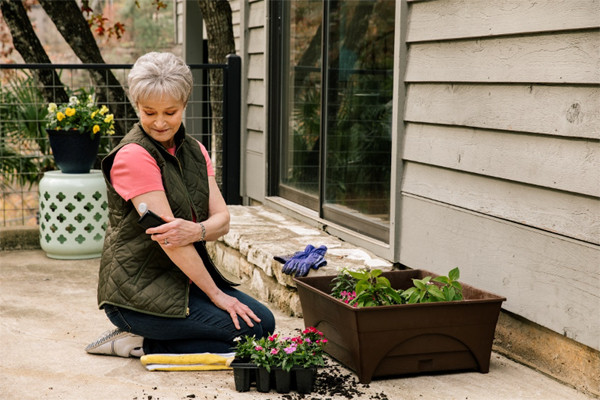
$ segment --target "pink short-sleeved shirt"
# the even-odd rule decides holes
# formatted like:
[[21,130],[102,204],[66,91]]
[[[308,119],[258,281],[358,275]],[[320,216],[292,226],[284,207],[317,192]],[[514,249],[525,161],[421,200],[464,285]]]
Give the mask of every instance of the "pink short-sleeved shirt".
[[[116,153],[110,173],[111,182],[116,191],[124,200],[128,201],[137,196],[153,191],[164,191],[160,170],[156,161],[142,146],[132,143],[124,146]],[[198,143],[207,163],[207,173],[209,177],[215,175],[210,157],[205,147],[199,141]],[[175,155],[175,147],[167,149],[171,154]]]

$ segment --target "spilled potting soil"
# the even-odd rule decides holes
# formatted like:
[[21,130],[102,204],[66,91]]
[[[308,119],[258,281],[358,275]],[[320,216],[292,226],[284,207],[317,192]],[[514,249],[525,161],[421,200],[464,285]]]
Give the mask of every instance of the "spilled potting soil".
[[287,400],[330,400],[333,398],[342,398],[351,399],[362,398],[372,400],[389,400],[385,393],[368,394],[360,389],[369,389],[369,384],[360,384],[354,374],[345,372],[340,369],[336,363],[326,359],[326,363],[325,367],[319,369],[316,378],[313,392],[309,394],[290,393],[281,395],[281,398]]

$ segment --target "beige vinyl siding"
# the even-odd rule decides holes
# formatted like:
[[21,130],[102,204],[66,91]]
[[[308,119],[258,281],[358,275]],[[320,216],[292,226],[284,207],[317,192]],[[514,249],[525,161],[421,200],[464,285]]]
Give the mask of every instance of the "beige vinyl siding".
[[244,1],[245,0],[229,0],[230,5],[232,12],[232,20],[233,32],[235,44],[236,54],[239,55],[242,49],[241,40],[242,31],[241,33],[242,26],[241,19],[242,18],[241,7]]
[[600,3],[596,0],[505,0],[489,1],[457,0],[453,1],[439,0],[430,1],[410,0],[410,29],[407,33],[407,41],[412,43],[422,41],[446,40],[461,38],[479,38],[483,37],[529,33],[562,31],[594,28],[598,28],[598,15],[600,15]]
[[245,189],[242,195],[254,200],[263,201],[265,195],[266,179],[265,139],[266,119],[266,88],[265,84],[266,64],[266,46],[267,42],[266,31],[266,2],[261,0],[255,1],[245,1],[244,20],[245,47],[244,58],[244,65],[245,76],[241,77],[246,89],[242,104],[245,123],[242,127],[242,134],[245,143],[243,158],[243,176]]
[[591,0],[569,1],[550,1],[499,0],[495,1],[438,0],[408,2],[405,124],[402,155],[404,161],[400,221],[400,261],[408,266],[443,273],[456,266],[460,267],[464,281],[508,297],[504,308],[596,349],[600,349],[600,320],[596,311],[600,308],[600,101],[600,2]]

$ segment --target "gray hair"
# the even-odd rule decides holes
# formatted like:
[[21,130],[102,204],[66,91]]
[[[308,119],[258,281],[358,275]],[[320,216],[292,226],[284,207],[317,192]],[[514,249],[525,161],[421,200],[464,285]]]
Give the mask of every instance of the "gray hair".
[[150,52],[138,58],[128,76],[129,93],[135,107],[140,100],[150,96],[163,96],[167,95],[182,101],[185,107],[190,96],[193,82],[191,71],[182,59],[171,53]]

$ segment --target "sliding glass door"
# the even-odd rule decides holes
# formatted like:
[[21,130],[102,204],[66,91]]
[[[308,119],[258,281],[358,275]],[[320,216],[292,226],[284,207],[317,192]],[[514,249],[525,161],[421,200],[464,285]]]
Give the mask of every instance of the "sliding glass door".
[[280,85],[273,97],[281,99],[270,106],[280,110],[278,195],[319,212],[321,217],[382,241],[388,241],[389,233],[391,149],[392,83],[395,0],[349,0],[345,1],[278,1],[281,27],[280,38],[271,38],[280,48],[280,62],[271,65],[279,66]]
[[322,78],[321,67],[322,15],[323,5],[321,0],[301,0],[297,1],[284,1],[282,11],[287,24],[283,23],[282,36],[286,37],[285,44],[282,48],[281,120],[282,136],[279,195],[315,210],[319,208],[320,147]]

